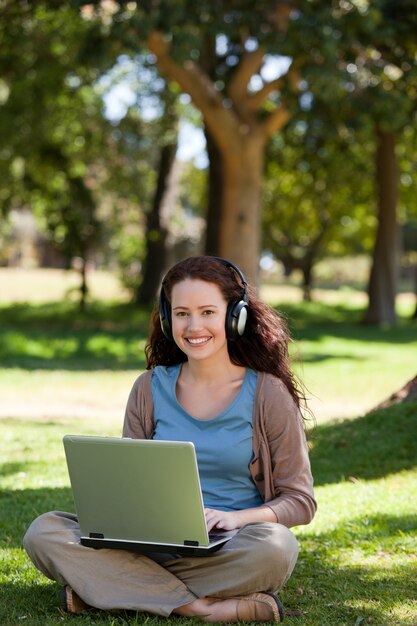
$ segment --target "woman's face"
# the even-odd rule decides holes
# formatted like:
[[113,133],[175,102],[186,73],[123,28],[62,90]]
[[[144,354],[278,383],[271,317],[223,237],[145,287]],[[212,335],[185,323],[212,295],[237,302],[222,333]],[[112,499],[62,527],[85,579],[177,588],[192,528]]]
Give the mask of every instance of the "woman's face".
[[211,358],[215,356],[228,356],[225,328],[225,320],[227,308],[227,303],[222,293],[216,284],[196,279],[186,279],[174,285],[171,296],[172,316],[172,328],[174,340],[178,346],[187,356],[189,360],[201,360]]

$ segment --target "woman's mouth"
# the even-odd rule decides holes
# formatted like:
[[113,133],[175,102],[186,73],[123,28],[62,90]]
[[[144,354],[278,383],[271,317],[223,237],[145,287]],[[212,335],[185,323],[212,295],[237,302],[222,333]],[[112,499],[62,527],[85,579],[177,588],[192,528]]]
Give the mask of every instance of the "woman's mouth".
[[203,345],[207,343],[211,338],[212,337],[201,337],[199,338],[186,338],[186,340],[190,345],[195,346]]

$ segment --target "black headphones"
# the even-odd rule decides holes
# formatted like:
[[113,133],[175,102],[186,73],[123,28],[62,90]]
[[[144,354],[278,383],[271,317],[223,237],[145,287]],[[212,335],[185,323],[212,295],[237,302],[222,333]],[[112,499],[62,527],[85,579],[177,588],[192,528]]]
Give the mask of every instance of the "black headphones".
[[[238,267],[229,261],[220,257],[211,257],[233,270],[238,274],[243,286],[243,292],[240,300],[228,304],[225,321],[226,339],[234,341],[244,334],[248,312],[248,305],[247,282],[244,275]],[[165,295],[164,286],[165,278],[163,279],[160,293],[159,304],[159,314],[160,322],[163,333],[167,339],[173,341],[171,317],[171,307]]]

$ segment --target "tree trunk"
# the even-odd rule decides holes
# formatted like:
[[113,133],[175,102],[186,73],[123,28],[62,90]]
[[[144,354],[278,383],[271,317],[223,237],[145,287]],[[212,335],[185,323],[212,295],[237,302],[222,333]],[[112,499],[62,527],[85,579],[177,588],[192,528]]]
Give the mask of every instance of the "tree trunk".
[[84,313],[86,306],[86,301],[88,292],[87,273],[87,261],[84,255],[81,259],[80,273],[81,279],[80,291],[79,310]]
[[369,305],[364,318],[364,323],[375,324],[395,324],[396,320],[395,304],[398,285],[398,264],[399,232],[396,211],[398,195],[398,180],[395,150],[395,138],[393,132],[387,132],[377,129],[376,172],[376,183],[378,210],[378,223],[368,290]]
[[[218,256],[220,253],[220,231],[222,200],[222,188],[223,184],[222,173],[222,156],[215,139],[205,123],[204,131],[206,140],[206,147],[209,164],[208,170],[207,189],[206,233],[205,240],[205,254]],[[214,35],[210,34],[206,34],[200,60],[201,66],[209,78],[214,82],[215,78],[216,52],[216,39]]]
[[222,208],[220,226],[220,254],[240,267],[249,281],[256,285],[258,281],[261,231],[260,208],[260,200],[266,137],[261,133],[252,132],[243,138],[238,149],[223,155],[223,187]]
[[155,298],[160,282],[162,274],[166,267],[166,249],[167,229],[163,222],[162,215],[162,210],[164,203],[164,197],[167,190],[170,175],[174,162],[178,143],[174,142],[163,146],[161,150],[158,174],[157,184],[151,209],[146,221],[145,244],[146,248],[145,253],[143,269],[143,278],[138,290],[136,298],[137,303],[143,305],[148,305],[154,302]]
[[217,145],[213,139],[209,130],[206,127],[205,134],[207,145],[207,152],[209,161],[208,178],[206,228],[205,253],[209,255],[219,256],[220,252],[220,233],[221,221],[222,199],[222,157]]
[[412,319],[417,319],[417,262],[414,267],[414,292],[416,297],[416,301],[414,313],[413,312]]
[[[222,94],[210,78],[214,59],[204,58],[201,66],[190,60],[180,65],[171,55],[170,42],[161,31],[155,30],[149,34],[147,42],[148,48],[155,56],[158,67],[162,73],[179,84],[184,92],[190,95],[194,104],[202,113],[205,125],[209,130],[222,156],[222,206],[220,223],[219,254],[237,264],[253,284],[257,285],[260,250],[260,197],[265,147],[268,139],[288,122],[290,114],[285,105],[281,102],[267,114],[263,108],[270,94],[282,88],[283,80],[282,76],[265,84],[256,94],[250,93],[249,84],[252,75],[258,74],[264,62],[265,49],[261,46],[251,51],[244,50],[228,84],[226,94]],[[210,56],[212,49],[208,41],[204,52]],[[289,15],[290,9],[286,5],[285,13]],[[208,68],[209,76],[203,68]],[[289,81],[296,80],[294,75]]]
[[306,260],[302,265],[303,285],[303,301],[308,302],[312,302],[312,274],[313,264],[310,260]]

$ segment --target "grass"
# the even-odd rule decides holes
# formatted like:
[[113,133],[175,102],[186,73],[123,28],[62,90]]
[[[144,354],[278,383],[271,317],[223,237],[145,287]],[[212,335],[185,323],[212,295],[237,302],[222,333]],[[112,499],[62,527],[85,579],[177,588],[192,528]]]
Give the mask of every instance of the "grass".
[[[92,302],[85,314],[81,314],[72,302],[50,302],[31,306],[24,304],[0,305],[0,393],[2,398],[0,416],[25,416],[52,417],[56,415],[112,418],[120,421],[127,395],[137,372],[145,367],[143,351],[148,326],[149,312],[138,309],[128,303]],[[401,385],[414,374],[417,343],[416,323],[402,319],[397,328],[376,329],[359,324],[362,310],[358,305],[353,306],[349,298],[348,303],[340,304],[281,302],[278,307],[288,316],[296,341],[293,350],[297,370],[311,394],[311,406],[319,421],[344,417],[353,417],[369,410]],[[23,390],[16,396],[16,385]]]
[[[416,324],[403,318],[397,328],[373,329],[359,324],[364,300],[329,291],[324,302],[304,304],[274,288],[268,295],[288,316],[296,343],[293,349],[296,368],[310,389],[317,422],[311,441],[311,455],[319,510],[312,524],[294,529],[302,547],[296,570],[280,596],[287,608],[302,612],[298,617],[288,617],[285,622],[299,626],[417,625],[417,513],[417,411],[415,403],[406,403],[378,411],[367,412],[415,374],[417,341]],[[143,349],[148,323],[148,311],[139,311],[127,303],[92,302],[85,314],[80,314],[72,302],[62,303],[52,298],[47,302],[4,304],[0,306],[0,496],[0,625],[115,624],[184,625],[191,621],[179,619],[166,620],[147,615],[123,612],[116,614],[96,612],[81,616],[63,615],[58,608],[58,585],[39,574],[22,550],[22,536],[35,515],[54,508],[73,510],[61,439],[66,432],[119,434],[126,398],[135,377],[144,366]]]
[[[417,529],[415,506],[417,495],[417,439],[409,435],[417,430],[417,412],[414,404],[410,403],[372,413],[359,419],[318,426],[313,439],[312,460],[319,510],[313,524],[295,529],[302,548],[294,574],[280,596],[288,609],[301,611],[302,615],[286,620],[298,626],[368,624],[379,625],[409,625],[417,623],[417,581],[415,576]],[[19,624],[57,624],[63,622],[82,624],[165,624],[166,620],[133,613],[110,614],[97,612],[88,616],[61,615],[58,608],[58,585],[46,579],[33,568],[21,547],[22,536],[31,520],[44,511],[52,509],[73,510],[72,498],[68,484],[61,439],[66,432],[102,432],[100,424],[63,423],[58,419],[40,424],[37,420],[2,419],[0,423],[0,456],[2,463],[0,523],[2,566],[0,576],[0,623],[5,626]],[[175,623],[186,624],[186,620],[174,619]],[[110,428],[107,434],[116,434]]]

